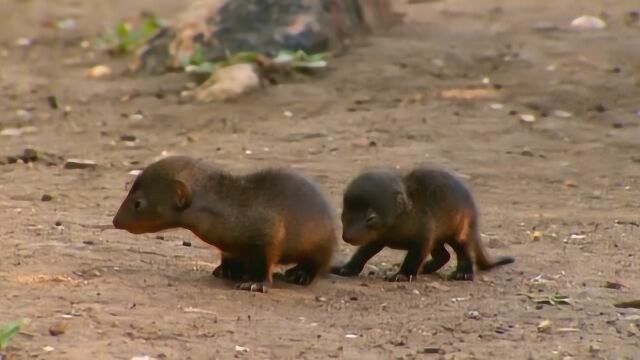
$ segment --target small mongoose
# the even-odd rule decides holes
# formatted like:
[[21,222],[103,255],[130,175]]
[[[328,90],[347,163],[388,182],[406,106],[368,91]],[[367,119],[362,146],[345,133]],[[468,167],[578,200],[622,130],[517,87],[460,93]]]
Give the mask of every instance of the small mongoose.
[[[345,265],[333,267],[331,273],[342,276],[355,276],[359,274],[368,260],[386,247],[408,251],[399,271],[386,279],[390,281],[410,281],[419,273],[432,273],[437,271],[449,261],[450,255],[444,244],[448,244],[457,256],[457,267],[449,277],[456,280],[473,280],[474,262],[480,270],[487,270],[497,266],[512,263],[514,259],[508,256],[500,257],[495,260],[490,259],[481,243],[477,208],[470,192],[463,182],[450,172],[439,168],[423,166],[414,169],[404,176],[393,170],[371,170],[360,175],[349,184],[344,194],[342,219],[343,227],[343,240],[350,244],[360,246],[350,260]],[[430,253],[431,260],[424,262]]]
[[268,284],[272,283],[274,267],[280,264],[296,264],[284,273],[285,281],[307,286],[320,274],[329,270],[329,266],[337,241],[334,211],[318,186],[297,172],[285,168],[267,169],[243,176],[235,176],[197,159],[183,156],[171,156],[149,165],[136,179],[113,220],[114,226],[134,234],[151,233],[173,228],[187,228],[205,242],[218,248],[221,252],[221,263],[213,272],[214,276],[240,282],[238,288],[244,290],[266,292]]

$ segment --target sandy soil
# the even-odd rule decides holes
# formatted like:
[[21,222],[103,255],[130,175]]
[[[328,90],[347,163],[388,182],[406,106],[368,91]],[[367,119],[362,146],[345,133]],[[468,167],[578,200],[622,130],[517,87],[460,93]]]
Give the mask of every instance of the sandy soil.
[[[191,79],[181,74],[140,78],[117,75],[127,61],[84,51],[78,43],[93,36],[104,26],[153,4],[160,16],[169,17],[182,7],[175,1],[35,1],[3,0],[0,4],[0,56],[0,128],[36,126],[35,133],[0,137],[2,159],[31,148],[66,158],[92,159],[99,165],[93,170],[66,170],[59,162],[0,165],[0,242],[0,323],[24,317],[30,320],[6,351],[15,359],[126,359],[146,355],[159,359],[498,359],[640,359],[640,311],[613,307],[614,302],[640,298],[639,220],[640,196],[640,28],[624,22],[637,1],[446,0],[403,6],[409,10],[408,23],[333,61],[331,71],[320,77],[272,87],[234,104],[198,104],[181,100],[180,93]],[[342,187],[362,168],[373,165],[408,167],[427,160],[443,164],[463,174],[475,192],[482,214],[483,239],[493,254],[512,254],[517,263],[480,275],[474,283],[453,283],[436,276],[424,276],[410,284],[385,283],[382,277],[402,260],[402,252],[386,251],[373,259],[367,273],[353,279],[326,277],[306,289],[279,283],[266,295],[241,292],[210,276],[219,254],[184,230],[140,237],[95,226],[109,224],[133,177],[127,173],[152,161],[164,151],[208,158],[239,174],[271,165],[293,165],[319,180],[339,210]],[[488,97],[463,100],[442,97],[442,91],[482,85],[484,77],[499,90]],[[587,13],[604,16],[610,27],[601,31],[566,31],[572,18]],[[73,32],[43,28],[42,19],[72,16],[80,26]],[[94,64],[109,64],[117,74],[106,80],[86,80],[84,71]],[[540,305],[525,295],[546,296],[557,292],[571,297],[571,305]],[[66,334],[50,337],[48,329],[60,321],[67,326]],[[19,37],[35,38],[35,45],[24,49],[14,45]],[[343,243],[336,261],[346,259],[353,249]],[[53,111],[46,101],[53,94],[61,108]],[[126,134],[139,139],[133,147],[120,140]],[[549,331],[539,332],[536,327],[545,320],[551,320]],[[522,122],[520,114],[536,115],[534,123]],[[363,137],[374,141],[378,146],[361,146]],[[624,285],[618,289],[607,288],[607,281]],[[127,102],[121,99],[133,93],[140,94]],[[128,116],[141,110],[143,118]],[[543,235],[534,242],[533,231]],[[53,200],[40,201],[44,193]]]

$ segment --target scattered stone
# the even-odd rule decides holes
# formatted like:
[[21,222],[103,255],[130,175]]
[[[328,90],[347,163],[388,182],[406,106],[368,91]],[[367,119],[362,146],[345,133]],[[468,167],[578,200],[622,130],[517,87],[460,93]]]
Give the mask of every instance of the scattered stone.
[[355,339],[353,338],[358,338],[359,336],[355,334],[347,334],[346,333],[345,338]]
[[608,26],[605,21],[598,17],[590,15],[586,15],[575,18],[570,24],[571,27],[578,30],[599,30],[604,29]]
[[425,347],[423,348],[418,350],[417,353],[420,354],[441,354],[439,355],[445,354],[445,351],[443,349],[436,347]]
[[489,107],[494,110],[500,110],[504,109],[504,105],[500,103],[493,103],[495,104],[491,104]]
[[592,110],[597,112],[602,113],[607,111],[607,108],[602,104],[596,104],[592,109]]
[[83,243],[83,244],[91,246],[95,245],[95,242],[92,240],[85,240],[81,242]]
[[91,68],[86,71],[85,76],[89,78],[96,79],[103,78],[108,76],[111,75],[112,71],[111,70],[108,66],[104,65],[98,65]]
[[543,321],[537,325],[537,331],[540,333],[549,333],[551,330],[552,322],[549,320],[545,320]]
[[569,112],[562,110],[554,110],[552,114],[553,116],[561,118],[569,118],[573,116],[573,114]]
[[532,151],[527,148],[526,148],[521,151],[521,155],[524,156],[529,157],[533,157],[534,155],[534,153]]
[[57,100],[55,96],[52,95],[47,97],[47,101],[51,109],[55,110],[58,109],[59,106]]
[[322,296],[316,296],[315,299],[317,302],[326,302],[327,300],[327,298]]
[[97,167],[97,163],[93,161],[89,160],[77,159],[69,159],[65,162],[64,167],[66,169],[93,169]]
[[536,118],[535,115],[531,114],[519,114],[519,117],[521,121],[529,123],[535,122]]
[[24,121],[29,121],[33,119],[33,114],[31,111],[24,109],[18,109],[16,112],[16,116],[19,120]]
[[1,131],[0,132],[0,136],[20,136],[26,134],[34,133],[37,132],[37,128],[34,126],[25,126],[27,127],[15,128],[6,128]]
[[235,351],[238,352],[246,353],[249,352],[249,348],[241,346],[236,345],[235,347]]
[[144,115],[141,110],[139,110],[134,113],[127,116],[130,120],[139,121],[143,119],[144,119]]
[[55,348],[51,346],[46,346],[41,349],[46,352],[51,352],[55,350]]
[[542,232],[538,231],[534,231],[531,235],[532,241],[539,241],[541,240],[543,236]]
[[201,101],[223,101],[230,100],[257,89],[260,87],[260,78],[255,67],[251,64],[241,63],[217,69],[206,82],[204,82],[196,92],[196,98]]
[[52,336],[57,336],[65,334],[67,330],[67,323],[62,321],[59,321],[55,323],[49,328],[49,334]]
[[481,317],[480,313],[477,311],[470,311],[466,313],[466,316],[468,319],[479,320]]
[[126,142],[135,142],[137,139],[137,137],[133,135],[127,135],[125,134],[120,136],[120,140]]
[[192,246],[191,242],[187,241],[188,240],[183,240],[182,245],[186,247],[190,247]]
[[44,202],[48,202],[53,200],[53,197],[51,195],[47,194],[43,194],[41,197],[41,201]]
[[578,187],[577,183],[575,181],[571,180],[565,180],[564,183],[565,186],[569,188],[574,188]]

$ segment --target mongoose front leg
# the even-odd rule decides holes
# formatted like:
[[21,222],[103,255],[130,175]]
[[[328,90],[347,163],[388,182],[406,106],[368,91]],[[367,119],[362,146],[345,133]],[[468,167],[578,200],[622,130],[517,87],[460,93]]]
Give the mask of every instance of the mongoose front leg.
[[336,266],[331,269],[331,273],[337,275],[345,277],[351,277],[356,276],[361,273],[365,265],[369,260],[383,249],[384,245],[378,242],[372,242],[359,247],[350,260],[345,264],[340,266]]

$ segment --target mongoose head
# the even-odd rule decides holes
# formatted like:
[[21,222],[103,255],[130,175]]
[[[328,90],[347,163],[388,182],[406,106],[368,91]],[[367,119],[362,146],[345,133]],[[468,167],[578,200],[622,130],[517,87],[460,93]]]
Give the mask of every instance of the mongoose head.
[[375,170],[366,172],[358,176],[348,185],[343,198],[343,210],[341,218],[343,226],[343,241],[353,245],[361,245],[378,240],[384,234],[386,230],[394,224],[399,216],[409,210],[410,205],[406,193],[405,187],[400,176],[394,172],[385,170]]
[[191,158],[179,156],[171,156],[150,164],[135,180],[127,196],[121,205],[113,220],[114,228],[125,230],[134,234],[151,233],[177,227],[181,212],[185,211],[191,205],[191,192],[187,183],[179,178],[198,161]]

